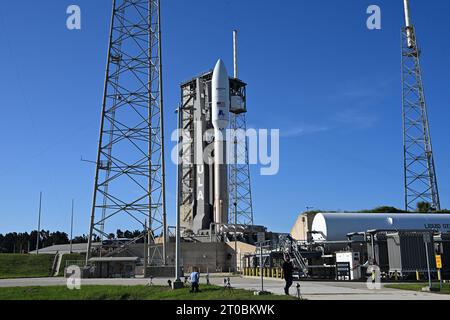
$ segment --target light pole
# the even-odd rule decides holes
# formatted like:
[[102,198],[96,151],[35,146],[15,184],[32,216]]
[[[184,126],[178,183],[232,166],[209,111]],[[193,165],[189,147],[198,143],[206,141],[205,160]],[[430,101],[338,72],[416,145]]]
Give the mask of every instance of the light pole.
[[432,244],[431,234],[425,234],[424,237],[425,250],[426,254],[427,263],[428,275],[429,289],[431,292],[432,288],[432,282],[431,277],[430,264],[428,247],[431,242]]
[[144,231],[144,277],[145,279],[147,275],[148,263],[148,255],[149,251],[148,240],[148,233],[147,220],[145,220]]
[[238,270],[238,259],[237,242],[237,202],[234,202],[235,211],[234,224],[235,222],[234,229],[234,236],[235,244],[234,242],[235,256],[235,271],[237,274]]
[[263,248],[263,244],[261,241],[260,246],[260,267],[261,285],[261,291],[263,294],[264,290],[264,283],[263,266],[263,251],[262,253]]
[[[177,180],[176,203],[176,237],[175,260],[175,280],[173,283],[173,288],[174,290],[183,288],[185,286],[181,280],[181,233],[180,202],[180,193],[181,189],[180,176],[180,144],[182,141],[182,137],[179,131],[179,137],[177,147]],[[181,130],[182,126],[182,108],[181,106],[177,109],[178,117],[178,130]]]
[[40,234],[41,217],[42,207],[42,192],[40,192],[39,208],[38,219],[37,237],[36,246],[36,252],[37,256],[39,254],[39,250]]
[[73,252],[73,231],[74,215],[74,201],[72,198],[72,203],[71,220],[71,224],[70,241],[70,254],[74,253]]

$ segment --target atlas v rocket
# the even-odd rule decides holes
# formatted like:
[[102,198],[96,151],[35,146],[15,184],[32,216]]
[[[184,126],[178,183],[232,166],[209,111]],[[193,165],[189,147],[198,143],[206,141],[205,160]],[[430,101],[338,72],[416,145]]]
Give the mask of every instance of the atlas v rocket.
[[225,224],[229,224],[229,165],[226,160],[231,146],[227,141],[226,131],[231,121],[231,114],[239,114],[246,113],[246,84],[235,76],[230,78],[223,62],[219,60],[213,69],[197,76],[181,84],[181,102],[179,128],[185,133],[180,150],[180,155],[183,160],[179,167],[179,204],[181,219],[181,226],[187,234],[192,233],[198,235],[210,234],[214,225],[217,232]]
[[214,222],[219,225],[228,222],[228,189],[226,155],[226,134],[225,130],[228,128],[230,119],[230,82],[227,70],[222,60],[219,59],[214,69],[213,73],[211,86],[212,102],[211,106],[212,110],[212,122],[214,129]]

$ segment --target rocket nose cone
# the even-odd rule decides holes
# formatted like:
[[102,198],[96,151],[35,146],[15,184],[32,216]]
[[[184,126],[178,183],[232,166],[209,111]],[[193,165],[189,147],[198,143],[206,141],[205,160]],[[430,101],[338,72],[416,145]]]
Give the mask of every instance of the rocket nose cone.
[[227,71],[226,67],[222,59],[219,59],[216,64],[214,69],[214,73],[216,73],[220,72],[222,74],[228,74]]

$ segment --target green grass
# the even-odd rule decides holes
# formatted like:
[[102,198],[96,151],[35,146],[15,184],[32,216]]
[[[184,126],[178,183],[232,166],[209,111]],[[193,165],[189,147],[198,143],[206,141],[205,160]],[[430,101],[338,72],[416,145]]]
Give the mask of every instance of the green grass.
[[161,287],[155,286],[151,287],[141,286],[82,286],[81,290],[70,290],[62,286],[56,287],[48,287],[0,288],[0,300],[294,300],[294,298],[286,296],[254,296],[252,291],[240,290],[235,289],[230,291],[216,286],[201,286],[201,293],[190,293],[188,288],[173,291],[168,287]]
[[60,267],[58,274],[59,277],[63,277],[64,275],[64,271],[66,266],[66,262],[69,261],[84,261],[85,259],[85,255],[74,253],[72,254],[65,254],[63,255]]
[[[413,291],[422,291],[422,288],[427,287],[429,283],[415,283],[413,284],[398,284],[388,285],[384,286],[387,288],[398,289]],[[443,284],[443,289],[438,293],[445,294],[450,294],[450,284]],[[440,284],[434,283],[433,282],[433,287],[438,287],[439,285]]]
[[41,277],[46,277],[50,276],[52,266],[54,258],[54,255],[36,255],[14,254],[0,254],[0,279],[24,278]]

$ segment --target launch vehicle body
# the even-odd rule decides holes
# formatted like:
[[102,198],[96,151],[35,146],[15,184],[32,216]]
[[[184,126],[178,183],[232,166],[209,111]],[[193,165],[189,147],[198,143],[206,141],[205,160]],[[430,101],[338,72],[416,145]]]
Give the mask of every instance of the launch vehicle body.
[[212,122],[214,129],[215,138],[214,143],[214,194],[214,222],[219,225],[224,223],[228,223],[228,182],[227,175],[228,173],[226,161],[226,135],[225,130],[228,128],[230,119],[230,81],[227,70],[222,60],[218,60],[213,72],[211,88],[212,88]]
[[184,134],[183,145],[180,149],[180,156],[183,160],[178,169],[180,178],[179,205],[181,220],[181,226],[187,234],[205,235],[210,233],[214,223],[216,232],[221,230],[221,224],[230,224],[229,215],[236,210],[232,201],[230,204],[229,179],[229,166],[237,159],[229,151],[237,149],[234,141],[227,143],[231,136],[227,131],[230,127],[232,114],[241,114],[246,113],[246,88],[247,84],[236,77],[230,77],[223,62],[219,60],[211,70],[201,74],[181,84],[181,103],[183,107],[180,114],[179,127]]

